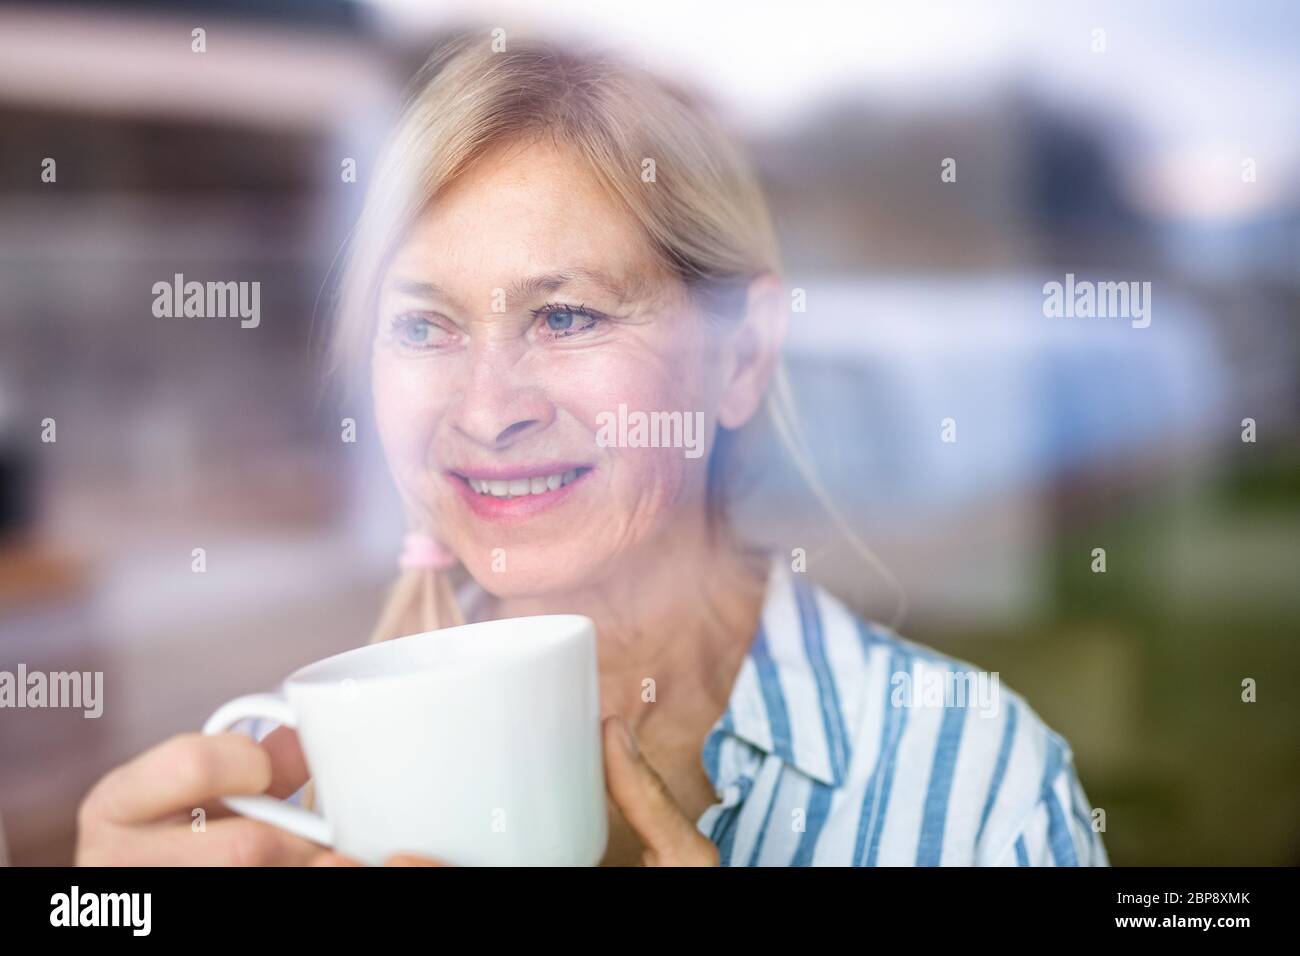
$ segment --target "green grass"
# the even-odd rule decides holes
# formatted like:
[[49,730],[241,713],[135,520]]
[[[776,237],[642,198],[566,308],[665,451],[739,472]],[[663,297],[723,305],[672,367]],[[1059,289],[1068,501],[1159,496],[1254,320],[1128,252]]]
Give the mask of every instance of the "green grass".
[[[1108,814],[1105,840],[1113,863],[1159,865],[1300,864],[1300,573],[1300,455],[1289,453],[1227,472],[1211,483],[1124,504],[1060,534],[1053,545],[1054,612],[1019,633],[923,635],[923,640],[1000,673],[1004,682],[1024,695],[1040,715],[1071,742],[1088,797]],[[1090,571],[1090,551],[1099,545],[1107,549],[1107,573]],[[1256,680],[1257,702],[1242,702],[1242,679]]]

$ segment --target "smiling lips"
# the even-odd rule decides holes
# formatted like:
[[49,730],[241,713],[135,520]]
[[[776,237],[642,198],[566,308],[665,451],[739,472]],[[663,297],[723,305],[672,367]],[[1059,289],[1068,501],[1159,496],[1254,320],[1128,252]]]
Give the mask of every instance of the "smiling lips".
[[593,470],[590,466],[565,464],[531,467],[470,469],[447,472],[448,477],[459,487],[472,511],[483,517],[498,520],[530,517],[559,503]]
[[471,488],[481,494],[490,495],[496,498],[511,498],[532,495],[540,495],[557,489],[571,482],[577,477],[579,469],[573,468],[561,473],[555,473],[548,475],[509,479],[492,479],[465,477]]

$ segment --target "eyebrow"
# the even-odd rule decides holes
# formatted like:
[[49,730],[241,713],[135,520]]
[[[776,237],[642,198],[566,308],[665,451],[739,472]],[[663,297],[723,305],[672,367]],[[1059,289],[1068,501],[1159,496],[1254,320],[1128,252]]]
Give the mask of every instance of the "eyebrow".
[[[644,276],[635,275],[621,281],[599,271],[582,268],[572,268],[556,272],[541,274],[515,280],[505,287],[507,301],[533,298],[555,292],[573,282],[586,281],[598,286],[621,302],[634,298],[645,289],[648,284]],[[438,299],[454,303],[453,297],[435,283],[396,277],[387,284],[396,292],[426,299]]]

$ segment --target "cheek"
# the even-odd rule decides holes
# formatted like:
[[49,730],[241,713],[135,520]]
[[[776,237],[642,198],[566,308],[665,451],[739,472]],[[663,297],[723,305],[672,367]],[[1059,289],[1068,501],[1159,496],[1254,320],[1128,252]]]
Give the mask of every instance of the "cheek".
[[[557,405],[578,421],[588,440],[595,443],[603,422],[618,420],[621,405],[629,413],[680,413],[703,421],[702,433],[692,432],[695,442],[712,435],[718,395],[711,382],[706,342],[674,343],[640,343],[568,356],[548,369],[548,391]],[[621,491],[619,504],[651,508],[674,502],[687,490],[705,484],[709,446],[706,442],[701,454],[688,458],[683,448],[597,447],[597,454],[609,464],[614,490]]]
[[540,358],[534,372],[546,380],[547,392],[579,416],[595,432],[597,413],[616,410],[621,403],[631,410],[654,411],[702,411],[709,420],[715,416],[718,395],[715,348],[712,338],[700,328],[700,320],[693,316],[681,316],[628,332],[618,342],[566,354],[560,350]]
[[421,474],[427,470],[430,446],[446,400],[439,389],[431,385],[429,371],[416,368],[415,363],[395,361],[377,358],[374,364],[373,396],[377,423],[384,449],[399,479],[411,473]]

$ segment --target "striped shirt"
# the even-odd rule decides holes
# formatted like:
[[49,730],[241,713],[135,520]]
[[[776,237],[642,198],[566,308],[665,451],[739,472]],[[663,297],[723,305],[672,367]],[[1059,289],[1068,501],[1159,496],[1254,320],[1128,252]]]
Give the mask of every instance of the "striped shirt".
[[831,595],[806,581],[780,558],[773,562],[759,628],[731,691],[728,707],[706,737],[702,761],[721,801],[704,812],[696,827],[719,847],[723,866],[1108,865],[1107,853],[1092,822],[1090,805],[1075,772],[1070,746],[996,677],[902,638],[880,625],[859,620]]

